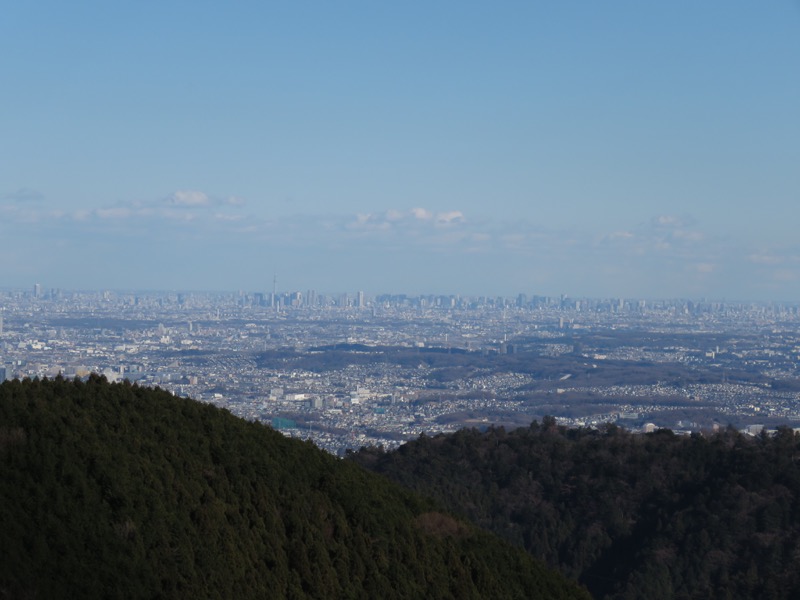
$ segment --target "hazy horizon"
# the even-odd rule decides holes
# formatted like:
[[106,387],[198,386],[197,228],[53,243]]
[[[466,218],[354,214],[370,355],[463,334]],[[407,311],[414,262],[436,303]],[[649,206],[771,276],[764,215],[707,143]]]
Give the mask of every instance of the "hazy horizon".
[[800,77],[800,5],[792,0],[757,5],[748,2],[588,3],[463,2],[380,4],[356,1],[343,4],[215,3],[113,4],[91,1],[66,4],[47,1],[6,6],[0,30],[4,92],[0,97],[0,286],[27,289],[38,281],[47,289],[271,291],[275,273],[280,289],[513,296],[519,293],[594,298],[699,298],[762,301],[800,301],[800,247],[795,230],[800,184]]
[[[302,297],[301,308],[308,305],[308,294],[313,294],[315,303],[324,297],[328,302],[338,303],[343,295],[354,302],[362,292],[369,303],[381,297],[434,298],[451,298],[476,300],[482,298],[491,301],[499,297],[513,303],[522,295],[531,303],[539,299],[596,302],[635,302],[644,301],[649,305],[687,302],[703,304],[748,305],[773,305],[800,306],[800,301],[791,299],[757,300],[736,298],[693,296],[614,296],[578,295],[565,292],[557,293],[547,293],[540,290],[520,290],[509,293],[494,293],[490,290],[482,293],[465,293],[454,290],[443,292],[398,289],[376,290],[359,288],[353,289],[322,289],[311,286],[303,286],[287,289],[277,286],[274,293],[280,298],[299,293]],[[39,299],[52,300],[64,299],[64,294],[78,294],[101,295],[108,293],[121,297],[133,295],[171,295],[243,296],[251,299],[258,294],[264,294],[265,307],[269,305],[272,288],[268,286],[232,289],[222,288],[118,288],[110,287],[58,288],[39,284]],[[0,293],[19,294],[35,298],[35,284],[31,286],[0,286]],[[348,308],[356,308],[354,303]]]

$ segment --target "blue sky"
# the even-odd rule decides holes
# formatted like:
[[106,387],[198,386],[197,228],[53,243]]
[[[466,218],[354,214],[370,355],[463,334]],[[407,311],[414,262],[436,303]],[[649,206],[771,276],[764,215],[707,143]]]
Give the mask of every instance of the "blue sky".
[[0,30],[0,287],[119,289],[270,290],[274,274],[280,289],[417,293],[719,298],[800,301],[800,3],[795,1],[551,2],[195,2],[7,2]]

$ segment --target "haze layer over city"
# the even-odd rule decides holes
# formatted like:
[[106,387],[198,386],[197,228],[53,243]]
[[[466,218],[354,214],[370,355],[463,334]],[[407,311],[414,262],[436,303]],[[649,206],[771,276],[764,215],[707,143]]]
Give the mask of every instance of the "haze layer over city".
[[86,377],[90,372],[164,389],[226,408],[244,418],[266,422],[292,436],[307,438],[335,454],[364,445],[396,446],[414,437],[467,427],[522,426],[549,414],[566,425],[591,427],[611,423],[646,431],[662,427],[689,433],[732,426],[753,434],[781,425],[800,426],[800,304],[552,297],[522,293],[513,297],[296,292],[88,292],[47,289],[38,284],[29,289],[0,291],[0,375],[6,378],[43,377]]

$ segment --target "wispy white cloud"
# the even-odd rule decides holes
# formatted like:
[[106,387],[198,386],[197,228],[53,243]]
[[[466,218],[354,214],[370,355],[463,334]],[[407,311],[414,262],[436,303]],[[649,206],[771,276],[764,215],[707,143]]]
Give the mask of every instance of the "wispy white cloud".
[[747,256],[747,259],[750,263],[758,265],[777,265],[783,263],[785,259],[782,257],[771,254],[767,252],[756,252]]
[[658,215],[651,220],[651,224],[653,227],[660,228],[679,229],[687,227],[691,225],[693,220],[690,218],[685,216],[669,215]]
[[390,231],[399,235],[405,234],[418,236],[422,231],[462,226],[466,223],[466,219],[462,211],[455,210],[451,211],[436,212],[420,207],[416,207],[408,210],[390,209],[382,212],[372,213],[360,213],[351,218],[345,225],[345,229],[351,231],[370,232],[368,231],[383,232]]
[[763,245],[757,248],[711,236],[690,218],[661,215],[635,226],[620,222],[608,231],[558,230],[540,223],[523,221],[507,222],[471,216],[460,210],[436,210],[420,206],[351,214],[267,216],[246,213],[245,202],[232,196],[218,198],[199,191],[179,191],[160,199],[134,201],[73,211],[60,211],[38,203],[0,202],[0,231],[7,239],[40,236],[46,231],[50,244],[66,247],[97,243],[107,251],[130,255],[129,243],[158,245],[181,244],[207,254],[231,252],[225,248],[248,249],[236,256],[270,256],[285,252],[312,257],[310,261],[333,261],[335,256],[362,257],[375,266],[385,261],[448,265],[448,269],[468,278],[472,274],[465,264],[483,264],[480,276],[499,281],[501,275],[524,282],[573,280],[598,289],[609,287],[620,293],[652,290],[652,295],[669,295],[672,288],[708,296],[725,285],[732,289],[743,289],[742,281],[774,291],[800,283],[800,249]]
[[241,221],[244,217],[241,215],[235,215],[218,213],[214,215],[214,219],[218,221],[222,221],[231,222]]
[[605,239],[610,241],[619,240],[630,240],[636,237],[634,233],[630,231],[616,231],[611,233],[604,236]]
[[447,226],[464,223],[465,221],[465,217],[461,211],[448,211],[450,212],[437,213],[435,216],[435,221],[438,226]]
[[715,270],[716,266],[715,264],[706,262],[702,262],[694,265],[694,269],[697,273],[704,274],[712,273]]
[[162,228],[162,221],[189,223],[212,223],[216,221],[235,221],[242,217],[239,211],[246,203],[243,199],[233,196],[222,198],[213,197],[203,192],[194,190],[179,190],[159,200],[137,200],[118,203],[114,205],[82,210],[63,214],[63,218],[84,222],[92,220],[140,222],[143,226]]
[[625,252],[635,256],[657,255],[663,257],[688,258],[704,248],[706,252],[716,252],[716,244],[712,241],[708,241],[705,233],[694,227],[692,218],[669,215],[660,215],[632,229],[617,230],[597,237],[595,244],[598,250]]
[[703,240],[704,236],[702,232],[693,230],[676,230],[672,232],[672,238],[678,240],[684,240],[688,242],[699,242]]
[[211,205],[211,201],[208,195],[199,191],[185,190],[181,190],[175,192],[166,198],[166,203],[173,206],[188,207],[206,207]]
[[246,205],[246,201],[242,198],[237,196],[231,196],[221,197],[210,195],[204,192],[196,190],[178,190],[165,197],[159,202],[146,204],[164,205],[175,208],[196,209],[204,209],[216,207],[221,208],[229,207],[234,208],[240,208]]

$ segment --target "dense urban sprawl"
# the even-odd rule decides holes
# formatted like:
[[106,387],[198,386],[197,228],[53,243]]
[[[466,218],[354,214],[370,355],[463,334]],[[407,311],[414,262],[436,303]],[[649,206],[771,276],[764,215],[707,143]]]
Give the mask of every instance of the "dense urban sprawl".
[[517,425],[551,414],[566,425],[587,426],[616,421],[634,429],[670,428],[689,432],[731,424],[752,433],[783,423],[795,426],[800,420],[800,316],[797,305],[616,299],[604,300],[519,295],[515,298],[484,297],[293,293],[106,292],[44,291],[37,285],[31,290],[0,290],[0,378],[84,377],[93,372],[167,390],[224,407],[245,418],[265,421],[293,436],[307,437],[334,453],[372,443],[392,447],[418,435],[455,430],[464,426]]

